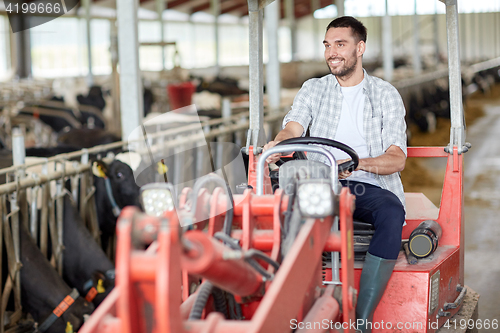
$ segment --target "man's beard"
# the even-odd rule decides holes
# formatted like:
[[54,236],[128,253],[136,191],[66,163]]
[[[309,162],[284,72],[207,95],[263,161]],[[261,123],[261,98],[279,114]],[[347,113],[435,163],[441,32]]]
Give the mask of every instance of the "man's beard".
[[[347,77],[352,75],[352,74],[355,70],[357,63],[356,51],[354,51],[353,56],[354,61],[350,67],[346,61],[345,63],[345,58],[340,58],[342,59],[336,58],[329,58],[327,61],[327,65],[330,70],[331,73],[336,76],[342,78]],[[334,71],[330,66],[329,61],[335,59],[344,60],[344,65],[339,67],[337,67]]]

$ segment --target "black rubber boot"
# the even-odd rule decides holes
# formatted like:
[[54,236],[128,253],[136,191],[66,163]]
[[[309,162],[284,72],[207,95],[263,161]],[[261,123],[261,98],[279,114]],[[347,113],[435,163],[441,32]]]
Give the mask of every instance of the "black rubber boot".
[[[358,321],[363,320],[363,323],[357,327],[357,332],[367,333],[371,333],[372,321],[374,312],[385,290],[397,260],[392,260],[380,258],[367,253],[360,279],[360,288],[359,290],[356,311],[356,317]],[[369,321],[371,324],[367,325]]]

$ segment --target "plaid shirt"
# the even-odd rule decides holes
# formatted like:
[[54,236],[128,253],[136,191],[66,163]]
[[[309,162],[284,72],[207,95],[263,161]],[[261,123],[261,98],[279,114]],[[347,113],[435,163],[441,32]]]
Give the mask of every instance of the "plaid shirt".
[[[392,144],[399,147],[407,155],[406,136],[405,108],[401,97],[397,90],[389,83],[381,79],[370,76],[364,71],[365,82],[363,89],[365,100],[363,118],[363,128],[370,158],[382,155]],[[283,120],[283,129],[288,122],[293,121],[301,124],[304,129],[303,137],[309,127],[311,137],[322,137],[331,139],[335,137],[341,114],[343,97],[339,83],[334,75],[329,74],[323,77],[311,79],[305,82],[295,98],[291,109]],[[381,187],[394,193],[405,206],[405,200],[403,188],[399,172],[388,175],[375,175]],[[320,154],[309,153],[307,158],[329,164],[327,158]]]

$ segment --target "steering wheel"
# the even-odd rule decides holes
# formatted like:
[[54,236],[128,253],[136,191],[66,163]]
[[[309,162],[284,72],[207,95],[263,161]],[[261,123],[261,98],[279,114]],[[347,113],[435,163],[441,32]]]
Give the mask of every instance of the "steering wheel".
[[[282,145],[293,144],[320,144],[339,149],[344,152],[348,154],[351,158],[351,160],[338,165],[338,172],[348,171],[350,172],[354,171],[357,167],[359,163],[359,158],[355,150],[348,146],[340,142],[334,140],[318,137],[299,137],[297,138],[293,138],[281,141],[276,146]],[[302,154],[297,154],[297,159],[307,159],[301,151]],[[280,161],[284,163],[281,159]]]

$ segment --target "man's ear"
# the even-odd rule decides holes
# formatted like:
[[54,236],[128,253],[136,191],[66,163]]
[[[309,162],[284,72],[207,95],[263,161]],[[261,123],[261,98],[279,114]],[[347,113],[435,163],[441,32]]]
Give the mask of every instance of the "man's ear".
[[359,41],[357,45],[357,55],[358,57],[363,55],[365,51],[366,47],[366,45],[364,41]]

